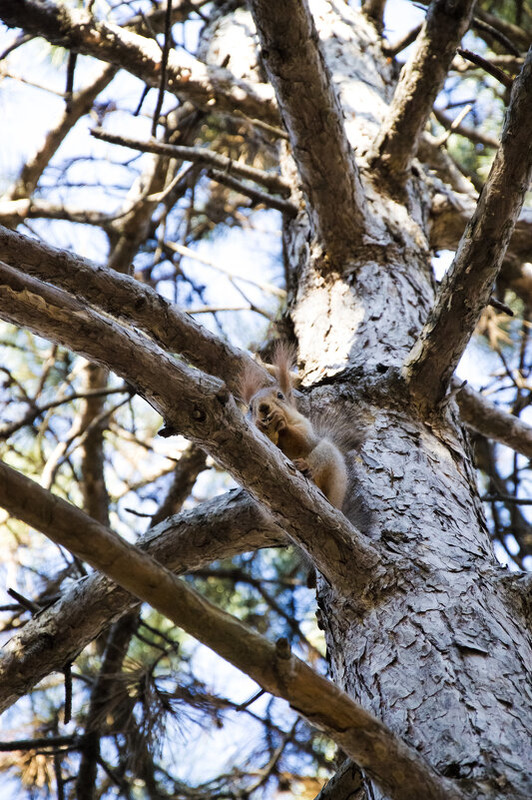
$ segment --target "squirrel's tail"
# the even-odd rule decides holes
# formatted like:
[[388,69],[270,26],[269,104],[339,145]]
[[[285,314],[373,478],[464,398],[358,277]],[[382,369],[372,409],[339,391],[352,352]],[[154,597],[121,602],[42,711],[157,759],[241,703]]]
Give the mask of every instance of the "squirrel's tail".
[[272,361],[275,368],[275,375],[281,389],[288,400],[292,400],[293,378],[291,373],[296,363],[296,351],[295,346],[283,341],[279,341],[275,346]]

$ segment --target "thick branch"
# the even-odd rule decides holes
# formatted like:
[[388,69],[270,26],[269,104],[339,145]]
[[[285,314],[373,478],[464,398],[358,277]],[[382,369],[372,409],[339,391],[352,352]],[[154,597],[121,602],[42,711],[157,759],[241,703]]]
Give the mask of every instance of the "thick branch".
[[[65,590],[60,600],[31,620],[2,648],[0,662],[0,712],[6,709],[52,671],[60,671],[65,663],[72,662],[81,650],[97,637],[115,620],[135,607],[138,599],[98,573],[80,580]],[[234,491],[202,504],[154,527],[139,540],[138,546],[167,567],[179,574],[206,566],[214,561],[232,557],[237,554],[262,547],[283,545],[287,542],[283,533],[249,496],[240,491]],[[79,530],[80,536],[87,533],[84,528]]]
[[532,427],[518,418],[501,409],[468,386],[464,386],[457,394],[456,398],[461,414],[461,418],[469,426],[488,438],[495,440],[532,459]]
[[475,0],[465,0],[459,3],[450,3],[446,0],[433,0],[427,12],[426,18],[416,42],[415,50],[403,69],[387,117],[383,123],[373,146],[372,159],[396,181],[404,180],[411,161],[416,154],[419,138],[431,112],[434,101],[443,84],[457,47],[470,24]]
[[291,653],[285,640],[280,640],[276,646],[203,598],[155,560],[66,502],[42,489],[39,485],[0,462],[0,501],[11,513],[39,530],[152,606],[190,634],[254,679],[262,688],[286,700],[312,724],[325,731],[352,758],[358,763],[393,800],[455,800],[462,795],[423,762],[417,752],[403,743],[379,721],[326,679],[320,676]]
[[[71,8],[64,3],[38,0],[0,0],[0,17],[8,26],[22,28],[25,32],[44,37],[50,42],[113,64],[128,71],[150,86],[159,87],[162,57],[160,48],[157,42],[106,22],[97,20],[88,10],[81,8]],[[169,54],[167,69],[167,91],[186,97],[196,104],[223,111],[241,111],[247,115],[275,123],[279,121],[270,86],[264,85],[252,86],[237,78],[228,69],[203,64],[190,56],[182,57],[173,49]]]
[[366,229],[364,196],[352,150],[345,133],[342,110],[332,84],[331,77],[322,55],[317,32],[306,1],[293,0],[251,0],[250,6],[260,38],[263,58],[269,78],[275,89],[280,110],[289,135],[315,233],[331,259],[335,260],[345,258],[355,243],[361,241]]
[[443,398],[450,379],[474,330],[483,309],[488,302],[526,193],[529,187],[532,173],[532,51],[531,47],[521,73],[515,82],[502,134],[500,146],[473,216],[464,232],[451,268],[442,282],[437,302],[404,365],[404,374],[416,399],[428,409]]
[[325,577],[348,597],[363,591],[368,582],[379,577],[380,556],[369,540],[352,526],[341,512],[329,505],[314,484],[305,479],[282,453],[255,428],[248,425],[226,387],[214,378],[176,362],[149,340],[86,308],[64,292],[30,278],[0,262],[0,317],[16,324],[21,324],[42,335],[106,366],[129,381],[163,417],[169,429],[186,436],[206,450],[261,502],[265,504],[276,521],[298,545],[302,547]]
[[[171,352],[180,353],[187,362],[224,380],[232,392],[237,391],[240,372],[245,364],[251,368],[255,364],[248,354],[233,347],[199,324],[190,316],[171,304],[151,288],[126,275],[98,266],[82,258],[46,245],[0,226],[0,258],[24,272],[64,289],[115,316],[128,319],[137,327],[144,330]],[[265,383],[269,377],[264,370]]]

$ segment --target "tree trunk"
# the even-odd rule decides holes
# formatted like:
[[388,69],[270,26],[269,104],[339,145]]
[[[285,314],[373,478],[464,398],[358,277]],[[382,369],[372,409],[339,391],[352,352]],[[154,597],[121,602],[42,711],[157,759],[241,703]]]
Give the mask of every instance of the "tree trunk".
[[[354,524],[360,524],[359,494],[370,512],[364,532],[391,554],[395,565],[363,594],[344,597],[324,579],[319,581],[318,601],[327,642],[330,673],[334,682],[413,745],[443,774],[477,787],[478,797],[530,797],[528,717],[530,705],[524,700],[526,664],[532,663],[521,606],[511,593],[508,573],[495,560],[478,494],[467,436],[460,425],[453,400],[429,424],[420,417],[398,370],[414,342],[434,301],[426,177],[420,169],[399,206],[380,177],[362,169],[363,186],[372,203],[371,241],[353,245],[351,257],[335,270],[323,262],[321,242],[309,229],[305,212],[285,224],[285,252],[292,281],[290,315],[299,345],[300,360],[310,392],[310,405],[365,431],[361,449],[350,453],[351,490],[344,511]],[[349,140],[360,155],[379,124],[391,77],[375,32],[360,14],[325,7],[315,14],[325,56],[341,101]],[[285,172],[298,192],[292,169]],[[373,786],[367,796],[384,797]],[[349,27],[343,22],[348,13],[355,20]]]

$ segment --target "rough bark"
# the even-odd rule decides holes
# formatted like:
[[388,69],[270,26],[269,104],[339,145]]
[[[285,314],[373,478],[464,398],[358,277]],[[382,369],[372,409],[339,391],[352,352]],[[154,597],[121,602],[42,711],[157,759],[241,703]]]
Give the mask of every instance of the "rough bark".
[[435,773],[412,748],[404,744],[383,725],[329,681],[316,673],[291,653],[287,640],[281,639],[275,645],[245,626],[239,620],[211,604],[153,559],[80,511],[0,462],[0,502],[20,519],[38,528],[56,543],[66,547],[75,555],[118,582],[237,667],[243,670],[267,691],[284,699],[310,722],[328,734],[345,752],[359,763],[380,787],[394,800],[459,800],[464,796],[459,788]]
[[[331,276],[324,287],[305,242],[305,230],[300,221],[286,224],[285,247],[297,292],[292,299],[291,312],[308,383],[320,380],[327,385],[312,392],[314,402],[331,403],[340,416],[357,407],[357,416],[369,425],[359,458],[358,482],[372,515],[368,533],[399,558],[387,591],[376,597],[374,608],[355,611],[345,605],[339,592],[322,581],[319,585],[319,599],[335,682],[382,716],[396,730],[407,731],[409,739],[444,773],[459,778],[474,796],[526,798],[530,792],[529,779],[520,765],[526,762],[529,701],[520,702],[524,665],[530,657],[521,612],[501,581],[502,571],[494,559],[472,471],[469,450],[451,414],[428,427],[418,416],[396,375],[410,337],[420,331],[435,291],[428,270],[429,252],[424,247],[430,224],[423,212],[423,186],[413,190],[415,179],[407,186],[411,223],[403,225],[391,248],[383,232],[381,253],[359,251],[340,276]],[[398,211],[379,188],[376,202],[389,232]],[[346,107],[346,127],[355,134],[349,123],[352,110]]]
[[[226,387],[216,379],[178,363],[145,338],[90,310],[66,293],[27,277],[0,262],[0,296],[4,301],[0,313],[2,319],[23,321],[30,328],[108,367],[120,375],[124,375],[163,417],[169,430],[183,434],[203,447],[258,499],[265,503],[284,530],[299,544],[330,580],[342,585],[347,594],[362,590],[368,581],[378,579],[380,557],[362,533],[357,533],[342,513],[329,505],[317,488],[300,474],[294,465],[255,428],[248,425]],[[323,529],[319,532],[315,526],[316,519],[320,519]],[[354,572],[351,565],[353,556],[358,568]],[[178,407],[175,402],[176,397],[181,399]]]
[[[0,257],[12,265],[24,264],[24,271],[67,290],[111,314],[129,319],[132,323],[148,333],[170,351],[181,353],[187,362],[218,377],[222,377],[232,391],[237,391],[239,375],[244,363],[253,369],[254,362],[248,355],[244,355],[229,343],[224,342],[149,287],[128,276],[109,271],[75,255],[44,245],[0,226]],[[269,377],[264,373],[266,382]]]

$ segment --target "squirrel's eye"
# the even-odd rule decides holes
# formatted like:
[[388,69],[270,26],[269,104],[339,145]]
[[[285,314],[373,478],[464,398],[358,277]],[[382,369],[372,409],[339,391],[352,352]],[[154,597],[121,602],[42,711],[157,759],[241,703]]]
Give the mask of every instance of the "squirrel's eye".
[[284,399],[284,396],[282,392],[278,392],[277,395],[278,398],[280,399]]

